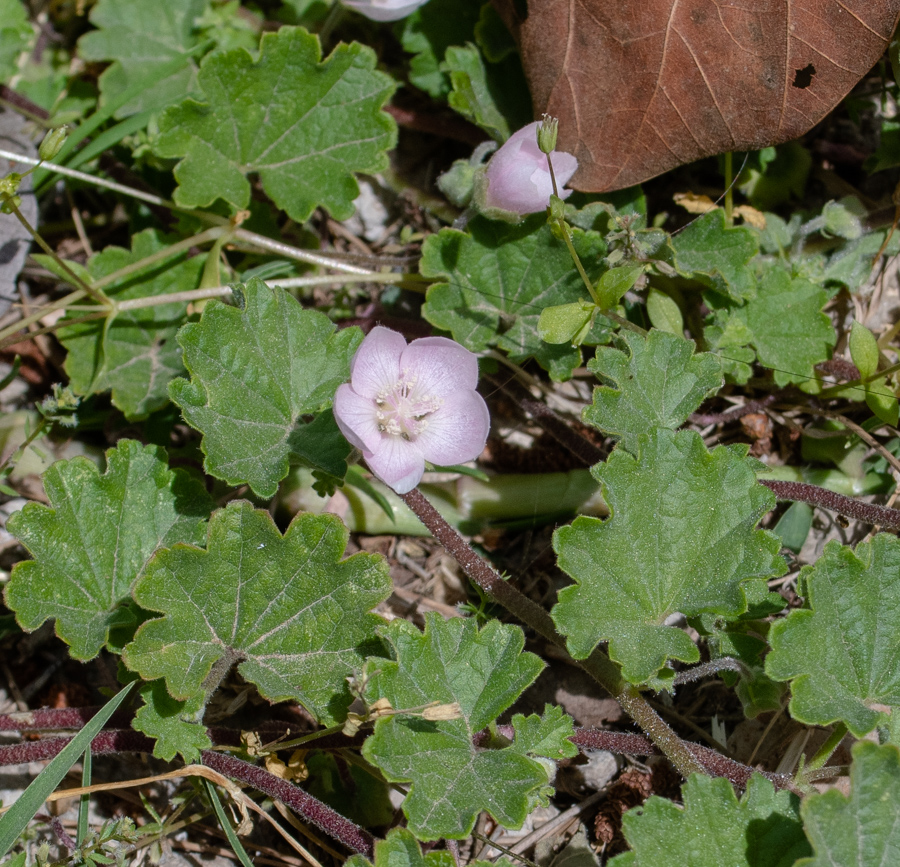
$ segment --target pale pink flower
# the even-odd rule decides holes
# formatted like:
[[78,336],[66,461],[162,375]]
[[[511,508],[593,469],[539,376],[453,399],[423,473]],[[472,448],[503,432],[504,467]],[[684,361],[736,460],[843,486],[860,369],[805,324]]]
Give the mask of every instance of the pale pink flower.
[[438,465],[453,465],[475,459],[484,447],[489,429],[489,413],[483,398],[477,393],[478,367],[475,355],[454,341],[441,337],[428,337],[414,340],[408,346],[402,334],[378,325],[365,337],[350,364],[351,382],[338,387],[334,402],[334,416],[341,431],[351,444],[360,449],[370,470],[389,487],[402,494],[412,490],[422,478],[426,461]]
[[[515,132],[492,157],[486,169],[487,186],[484,205],[488,208],[495,208],[523,215],[542,211],[548,207],[553,188],[548,163],[548,156],[540,150],[537,141],[537,132],[540,122],[534,122]],[[550,156],[561,198],[565,199],[573,191],[562,189],[574,174],[578,166],[577,158],[566,152],[554,151]]]
[[394,21],[408,16],[428,0],[343,0],[344,5],[375,21]]

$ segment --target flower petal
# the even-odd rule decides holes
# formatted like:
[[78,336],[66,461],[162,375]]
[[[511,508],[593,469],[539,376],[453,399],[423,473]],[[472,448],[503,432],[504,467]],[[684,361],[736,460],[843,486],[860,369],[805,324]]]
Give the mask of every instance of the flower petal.
[[372,472],[382,481],[399,494],[407,493],[417,485],[424,474],[425,460],[417,444],[398,437],[384,437],[377,450],[371,453],[364,453],[365,460]]
[[366,452],[375,451],[380,445],[384,435],[377,428],[376,409],[373,400],[358,395],[349,384],[342,384],[337,389],[333,406],[334,417],[343,435],[352,445]]
[[[544,210],[548,205],[553,189],[547,157],[541,150],[537,142],[537,130],[540,122],[533,122],[514,133],[500,148],[492,158],[486,169],[487,188],[484,194],[484,205],[489,208],[495,208],[523,215]],[[562,189],[575,173],[578,165],[577,158],[565,152],[554,151],[551,156],[561,198],[565,198],[572,192]]]
[[576,157],[568,152],[555,151],[551,154],[551,158],[558,185],[561,188],[570,180],[575,173],[578,167],[578,161]]
[[376,0],[343,0],[344,4],[354,9],[374,21],[394,21],[407,16],[428,0]]
[[400,364],[401,370],[407,370],[416,376],[417,382],[416,390],[418,394],[442,398],[457,391],[474,389],[478,381],[478,363],[475,355],[455,341],[441,337],[427,337],[413,340],[401,355]]
[[416,443],[425,459],[432,463],[444,466],[462,463],[477,458],[484,447],[490,427],[489,411],[481,395],[474,390],[457,392],[447,397],[441,408],[428,417],[428,425],[416,439]]
[[406,342],[402,334],[381,326],[375,326],[361,343],[350,364],[351,380],[354,391],[362,397],[373,399],[377,397],[379,393],[392,390],[398,381],[400,370],[400,357],[406,346]]

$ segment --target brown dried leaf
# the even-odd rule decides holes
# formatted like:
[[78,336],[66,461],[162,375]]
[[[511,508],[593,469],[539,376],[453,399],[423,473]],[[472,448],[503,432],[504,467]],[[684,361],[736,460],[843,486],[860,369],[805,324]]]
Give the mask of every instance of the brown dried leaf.
[[605,0],[528,0],[528,14],[523,21],[517,0],[493,0],[505,21],[517,28],[536,113],[546,112],[560,119],[558,148],[576,154],[581,165],[570,186],[587,191],[615,190],[636,184],[681,164],[728,150],[752,150],[798,138],[824,117],[871,68],[886,48],[900,14],[900,0],[757,0],[741,3],[730,0],[646,0],[640,3],[616,3]]
[[689,193],[675,193],[672,200],[678,205],[692,214],[703,214],[715,209],[717,206],[708,195]]

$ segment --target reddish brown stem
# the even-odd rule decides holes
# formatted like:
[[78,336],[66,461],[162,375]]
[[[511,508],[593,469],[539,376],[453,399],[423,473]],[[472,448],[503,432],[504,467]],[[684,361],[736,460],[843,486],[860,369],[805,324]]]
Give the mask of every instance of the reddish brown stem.
[[863,502],[808,483],[768,480],[760,480],[762,484],[774,492],[779,500],[798,501],[830,510],[850,518],[894,530],[900,530],[900,510]]
[[[522,622],[565,651],[565,642],[557,631],[550,615],[541,607],[526,597],[500,575],[486,560],[478,555],[456,530],[452,527],[416,488],[401,497],[434,536],[457,561],[469,578]],[[589,657],[576,662],[614,697],[683,775],[705,772],[705,768],[677,735],[648,704],[634,687],[623,680],[617,666],[598,648]]]
[[[790,776],[763,772],[725,757],[711,748],[689,742],[686,744],[710,775],[726,777],[737,788],[744,789],[753,773],[760,773],[770,779],[777,788],[793,788]],[[640,735],[605,731],[596,729],[580,728],[570,740],[582,750],[606,750],[611,752],[632,755],[645,755],[660,754],[659,750],[646,738]]]
[[[264,794],[280,800],[305,821],[310,822],[353,851],[371,858],[374,850],[374,838],[368,832],[346,819],[331,808],[291,783],[276,777],[264,769],[250,763],[219,752],[204,749],[201,753],[201,760],[204,765],[234,780],[248,784]],[[61,737],[0,747],[0,765],[20,764],[52,759],[73,739]],[[154,740],[134,731],[102,731],[91,743],[91,754],[99,755],[129,752],[153,752]]]

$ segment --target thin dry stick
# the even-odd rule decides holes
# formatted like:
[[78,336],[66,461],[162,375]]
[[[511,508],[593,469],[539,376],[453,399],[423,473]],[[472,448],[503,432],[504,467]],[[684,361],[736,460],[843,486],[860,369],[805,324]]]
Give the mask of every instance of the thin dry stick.
[[[233,781],[206,766],[193,764],[177,770],[152,776],[122,781],[94,784],[87,786],[59,790],[52,793],[45,799],[47,803],[102,791],[110,791],[138,787],[170,779],[194,776],[203,777],[223,787],[233,796],[239,796],[243,794]],[[4,813],[10,809],[12,805],[0,807],[0,814]]]
[[[274,799],[273,803],[280,814],[291,826],[303,834],[333,857],[341,861],[344,856],[339,853],[315,835],[310,828],[304,825],[281,801]],[[308,856],[316,867],[323,867],[310,853]],[[296,846],[301,846],[298,842]],[[306,852],[305,848],[301,847]]]
[[893,468],[900,482],[900,461],[868,432],[863,428],[842,414],[834,411],[805,407],[806,411],[811,414],[834,419],[838,421],[850,430],[855,433],[869,445],[878,451]]
[[[219,215],[186,207],[179,206],[173,201],[114,182],[49,162],[36,159],[12,152],[0,148],[0,156],[12,161],[30,165],[41,164],[41,168],[97,186],[102,187],[145,202],[180,212],[187,213],[220,226],[227,226],[229,220]],[[324,255],[302,250],[245,230],[238,230],[234,236],[261,247],[305,262],[351,273],[359,273],[365,269],[332,259]]]
[[573,821],[581,818],[582,814],[606,797],[606,791],[601,790],[569,808],[516,842],[509,850],[514,854],[520,854],[526,851],[535,843],[560,830]]

